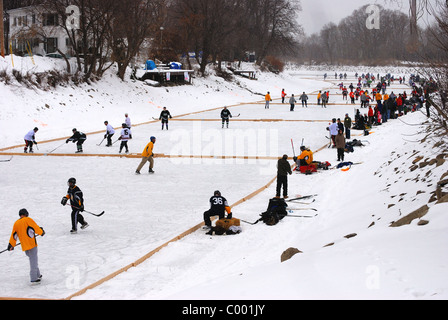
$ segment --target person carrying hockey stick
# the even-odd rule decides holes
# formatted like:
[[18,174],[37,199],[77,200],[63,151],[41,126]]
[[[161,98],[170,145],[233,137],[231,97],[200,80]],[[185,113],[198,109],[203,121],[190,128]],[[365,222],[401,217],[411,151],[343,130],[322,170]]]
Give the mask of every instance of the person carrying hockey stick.
[[17,239],[19,239],[21,244],[22,249],[29,258],[30,266],[30,280],[32,284],[40,284],[42,276],[39,269],[38,262],[38,247],[36,239],[35,240],[36,234],[44,237],[45,231],[40,227],[39,227],[33,219],[29,218],[29,212],[25,209],[21,209],[19,212],[20,219],[15,222],[10,239],[8,246],[8,251],[12,251],[17,244]]
[[76,153],[82,153],[83,151],[82,144],[86,141],[87,137],[86,134],[82,133],[75,128],[71,131],[73,132],[73,136],[66,140],[66,144],[68,144],[70,142],[77,143],[77,149]]
[[36,144],[37,146],[37,142],[35,140],[35,135],[38,131],[39,130],[36,126],[35,128],[27,133],[24,138],[25,142],[24,153],[28,153],[27,149],[29,148],[29,153],[33,153],[33,145]]
[[131,138],[132,140],[132,134],[131,129],[126,125],[128,124],[124,123],[122,125],[122,129],[121,134],[119,139],[121,142],[119,152],[120,154],[122,151],[124,147],[125,149],[126,154],[129,153],[128,142]]
[[222,127],[223,129],[224,127],[225,123],[227,128],[229,127],[229,123],[230,119],[231,118],[233,117],[230,111],[230,110],[227,109],[227,107],[223,107],[225,108],[221,111]]
[[104,138],[108,140],[107,141],[106,147],[111,147],[112,145],[112,137],[114,136],[115,132],[114,128],[107,122],[109,121],[105,121],[104,123],[106,127],[106,132]]
[[70,200],[70,205],[72,209],[71,217],[72,227],[71,234],[77,234],[77,226],[79,222],[81,225],[81,229],[86,229],[89,225],[84,219],[81,213],[84,211],[84,203],[83,194],[80,188],[76,184],[76,178],[70,178],[67,183],[69,188],[68,187],[67,195],[62,198],[61,203],[65,207],[67,204],[68,200]]

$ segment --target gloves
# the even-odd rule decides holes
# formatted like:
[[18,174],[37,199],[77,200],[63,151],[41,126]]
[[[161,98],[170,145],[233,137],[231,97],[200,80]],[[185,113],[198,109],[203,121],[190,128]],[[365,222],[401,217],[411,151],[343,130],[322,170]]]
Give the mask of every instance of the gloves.
[[45,234],[45,232],[43,228],[41,228],[42,230],[43,231],[41,236],[43,237]]
[[231,213],[233,212],[229,213],[227,216],[227,219],[232,219],[233,214]]
[[108,135],[109,134],[105,134],[104,137],[106,139]]
[[81,211],[79,212],[84,212],[84,205],[81,205],[79,210]]
[[67,145],[69,143],[69,139],[67,139],[66,142]]
[[10,244],[8,244],[7,250],[9,251],[13,251],[14,249],[14,247]]
[[64,206],[67,204],[68,198],[64,197],[63,197],[61,201],[61,204]]

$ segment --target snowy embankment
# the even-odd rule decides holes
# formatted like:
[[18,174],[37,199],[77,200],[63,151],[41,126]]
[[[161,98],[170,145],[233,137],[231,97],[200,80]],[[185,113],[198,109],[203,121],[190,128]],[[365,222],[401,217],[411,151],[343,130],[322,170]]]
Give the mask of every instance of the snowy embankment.
[[[212,192],[219,188],[232,205],[265,185],[276,176],[275,161],[248,161],[209,159],[187,159],[191,154],[243,156],[292,154],[290,138],[299,144],[303,137],[305,144],[315,151],[327,143],[324,120],[353,114],[353,106],[344,104],[334,83],[322,81],[322,72],[300,70],[295,73],[289,70],[278,76],[261,73],[257,82],[237,77],[239,85],[211,76],[205,79],[194,79],[193,86],[153,88],[138,82],[121,82],[111,75],[90,86],[69,86],[46,91],[27,89],[17,83],[7,86],[0,82],[0,148],[23,144],[23,135],[35,126],[40,127],[37,142],[69,136],[73,127],[88,132],[105,131],[104,119],[119,127],[128,111],[134,124],[145,123],[158,116],[165,105],[174,116],[229,106],[234,114],[241,113],[240,122],[232,121],[230,131],[221,131],[219,122],[207,121],[219,118],[219,110],[201,113],[171,122],[170,132],[161,132],[158,122],[134,128],[135,139],[130,143],[131,153],[140,153],[151,135],[157,135],[156,153],[185,155],[185,159],[156,159],[155,176],[134,176],[139,160],[122,158],[74,157],[14,157],[10,163],[3,163],[0,178],[0,235],[6,248],[12,226],[20,208],[27,207],[33,217],[47,232],[46,237],[38,239],[40,266],[44,279],[39,287],[30,287],[28,283],[28,261],[20,249],[0,255],[0,297],[65,298],[137,260],[200,222]],[[207,236],[200,230],[166,247],[140,265],[88,291],[77,299],[288,299],[444,299],[448,297],[447,278],[448,256],[443,246],[447,241],[447,204],[428,203],[435,191],[441,198],[447,189],[436,186],[448,169],[443,160],[448,152],[429,136],[424,126],[414,126],[427,120],[422,113],[417,112],[377,127],[369,137],[353,136],[364,141],[365,146],[346,156],[346,161],[363,162],[347,171],[332,170],[309,176],[294,173],[289,179],[290,196],[316,194],[316,202],[309,206],[296,204],[291,206],[305,209],[312,207],[318,210],[318,216],[311,218],[288,217],[275,226],[242,224],[243,233],[233,236]],[[66,180],[72,176],[77,177],[89,210],[106,210],[106,215],[98,219],[85,215],[91,226],[75,236],[69,234],[70,224],[69,210],[58,203],[66,191]],[[330,88],[334,105],[324,109],[314,106],[304,109],[298,104],[294,113],[289,112],[289,106],[273,105],[269,111],[263,109],[262,95],[271,90],[276,103],[283,87],[290,95]],[[233,208],[234,216],[249,221],[256,221],[276,192],[274,183],[251,199]],[[96,146],[104,134],[91,134],[85,146],[86,153],[110,155],[118,151]],[[408,225],[391,228],[391,224],[427,204],[430,211],[421,219],[415,219]],[[228,139],[242,134],[255,138],[256,148],[245,140],[241,148],[227,148]],[[315,160],[336,164],[336,150],[326,148],[315,154]],[[302,252],[281,264],[280,257],[290,246]],[[43,154],[60,145],[61,141],[37,145]],[[253,122],[257,119],[285,119],[297,122]],[[36,58],[36,63],[45,70],[50,60]],[[60,149],[62,154],[75,152],[73,146],[67,145]],[[29,64],[25,59],[15,58],[16,68]],[[0,58],[0,70],[9,64],[9,60]],[[304,210],[299,215],[314,215],[314,211]],[[21,153],[21,147],[9,151]],[[391,89],[402,91],[403,85]]]

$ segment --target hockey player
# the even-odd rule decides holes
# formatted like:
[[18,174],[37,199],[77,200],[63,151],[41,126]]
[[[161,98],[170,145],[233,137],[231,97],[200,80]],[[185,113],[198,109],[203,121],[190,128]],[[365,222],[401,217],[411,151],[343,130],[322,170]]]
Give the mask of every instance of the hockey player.
[[115,133],[115,131],[113,127],[107,122],[109,121],[105,121],[104,123],[106,127],[106,133],[104,137],[105,138],[107,138],[107,143],[106,147],[111,147],[112,145],[112,138]]
[[285,102],[286,96],[287,98],[287,92],[286,94],[285,89],[282,89],[281,96],[282,100],[282,104],[286,103]]
[[29,153],[33,153],[33,144],[36,144],[37,146],[37,142],[35,140],[35,135],[38,131],[39,130],[36,126],[35,128],[27,133],[24,138],[25,142],[24,153],[28,153],[27,149],[29,148]]
[[119,139],[121,142],[120,146],[119,153],[121,153],[124,147],[126,149],[126,153],[129,153],[128,142],[131,138],[132,140],[132,134],[131,130],[127,125],[126,123],[123,123],[122,126],[121,134]]
[[302,107],[307,107],[305,108],[309,107],[307,105],[308,97],[304,91],[302,95],[301,95],[299,99],[300,99],[302,103]]
[[81,214],[84,210],[84,203],[83,194],[79,187],[76,184],[76,178],[70,178],[67,183],[69,188],[66,196],[62,198],[61,203],[65,207],[67,204],[68,200],[70,200],[70,206],[72,207],[71,220],[72,224],[72,228],[70,232],[72,234],[77,234],[77,226],[79,222],[81,225],[81,229],[86,229],[89,225],[84,219],[84,218]]
[[210,209],[204,213],[205,229],[211,229],[212,227],[211,216],[219,216],[219,219],[225,219],[225,214],[227,211],[227,219],[232,219],[232,214],[231,209],[228,204],[227,200],[222,196],[220,191],[215,191],[214,196],[210,198],[209,203],[210,201]]
[[30,266],[30,280],[32,284],[40,284],[42,276],[39,269],[38,264],[38,252],[37,243],[35,237],[36,234],[43,236],[45,235],[45,231],[35,223],[33,219],[29,218],[29,212],[25,209],[21,209],[19,212],[20,219],[15,222],[10,239],[8,246],[8,251],[12,251],[17,244],[17,238],[20,241],[22,249],[29,258]]
[[313,156],[313,152],[310,149],[305,147],[306,146],[301,146],[300,151],[301,149],[301,153],[295,160],[296,162],[299,167],[303,166],[307,166],[314,162]]
[[86,141],[87,137],[86,134],[82,133],[75,128],[71,131],[73,132],[73,136],[66,140],[67,145],[70,142],[77,143],[77,149],[76,153],[82,153],[83,151],[82,144]]
[[141,174],[141,170],[146,163],[147,162],[151,163],[150,164],[149,173],[152,174],[154,173],[153,169],[154,165],[154,156],[153,152],[155,141],[156,143],[156,138],[151,136],[150,140],[151,140],[145,148],[142,154],[142,160],[139,166],[136,171],[136,174],[139,175]]
[[168,108],[164,107],[163,110],[160,115],[159,120],[163,121],[162,122],[162,130],[164,130],[164,126],[166,125],[166,129],[169,130],[168,126],[169,120],[170,119],[172,119],[172,117],[170,113],[167,109]]
[[225,124],[226,124],[227,129],[229,126],[229,119],[233,117],[230,111],[230,110],[227,109],[227,107],[223,107],[225,108],[221,111],[222,127],[223,129]]
[[270,103],[271,101],[272,103],[272,99],[270,93],[271,92],[267,92],[267,94],[265,96],[265,109],[269,109]]
[[129,117],[128,113],[125,113],[125,121],[127,128],[131,129],[132,126],[130,117]]

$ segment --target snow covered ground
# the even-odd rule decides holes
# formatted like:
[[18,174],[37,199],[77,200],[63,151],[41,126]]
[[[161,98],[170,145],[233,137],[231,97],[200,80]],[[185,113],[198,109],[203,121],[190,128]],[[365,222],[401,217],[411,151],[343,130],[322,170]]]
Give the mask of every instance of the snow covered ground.
[[[326,127],[331,118],[343,118],[347,112],[353,117],[355,107],[344,102],[334,81],[323,81],[323,71],[287,70],[279,76],[259,72],[257,81],[237,77],[239,84],[211,76],[205,79],[194,78],[192,86],[153,88],[139,82],[120,81],[110,74],[94,85],[60,87],[47,91],[27,89],[16,83],[6,86],[0,82],[0,148],[7,148],[0,156],[0,160],[10,159],[9,153],[21,153],[23,141],[24,134],[38,125],[37,141],[57,140],[38,144],[37,154],[46,154],[58,147],[52,156],[14,156],[11,162],[0,163],[0,236],[6,249],[12,227],[21,208],[27,208],[35,221],[45,229],[46,236],[39,239],[39,262],[44,282],[39,286],[29,286],[27,257],[19,250],[0,254],[0,297],[63,299],[125,267],[200,223],[214,190],[220,190],[232,205],[267,185],[276,175],[276,158],[285,153],[292,157],[291,138],[297,151],[302,141],[314,151],[328,144]],[[410,168],[417,155],[431,160],[444,151],[434,147],[435,141],[422,142],[425,126],[409,125],[425,122],[425,117],[420,111],[375,128],[372,135],[364,137],[354,130],[354,138],[365,141],[365,146],[346,156],[346,161],[363,162],[347,172],[332,170],[309,176],[294,173],[289,179],[289,196],[317,194],[316,202],[309,206],[296,204],[295,208],[316,208],[319,215],[313,218],[288,217],[275,226],[242,224],[243,233],[233,236],[209,236],[199,230],[167,246],[140,264],[73,299],[227,300],[230,296],[233,300],[362,299],[446,299],[448,295],[448,256],[443,245],[447,242],[447,204],[430,205],[429,213],[423,218],[430,224],[417,226],[418,219],[406,226],[391,229],[390,224],[426,204],[441,177],[447,170],[447,164],[426,166],[411,172]],[[70,210],[59,205],[67,189],[66,181],[75,176],[85,196],[87,210],[107,213],[99,218],[84,214],[91,227],[75,235],[70,234]],[[120,126],[127,111],[132,120],[134,138],[130,143],[131,157],[118,157],[118,143],[111,148],[96,145],[103,139],[105,119],[116,127]],[[257,220],[275,194],[275,183],[233,209],[234,216],[250,222]],[[331,88],[330,106],[326,109],[313,105],[303,109],[299,102],[294,113],[289,111],[289,105],[279,103],[282,88],[298,96],[304,91],[310,95],[310,103],[315,103],[317,91]],[[155,175],[134,175],[141,152],[151,136],[157,136]],[[74,157],[75,146],[64,142],[74,127],[89,134],[84,156]],[[30,64],[29,59],[13,58],[17,70],[47,70],[56,60],[35,57],[37,66]],[[175,116],[168,131],[162,131],[157,119],[164,106]],[[229,106],[234,117],[228,129],[220,129],[219,114],[223,106]],[[314,155],[316,160],[337,164],[335,150],[325,148]],[[291,246],[303,251],[286,262],[280,263],[280,255]],[[269,90],[274,99],[269,110],[264,109],[263,96]],[[0,70],[10,70],[11,59],[0,59]],[[403,85],[393,85],[394,92],[411,91]],[[397,75],[413,71],[394,68]],[[314,211],[304,210],[301,215],[314,215]],[[354,71],[348,74],[352,82]],[[357,235],[346,240],[348,234]],[[383,68],[378,73],[391,71]]]

